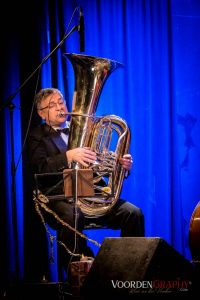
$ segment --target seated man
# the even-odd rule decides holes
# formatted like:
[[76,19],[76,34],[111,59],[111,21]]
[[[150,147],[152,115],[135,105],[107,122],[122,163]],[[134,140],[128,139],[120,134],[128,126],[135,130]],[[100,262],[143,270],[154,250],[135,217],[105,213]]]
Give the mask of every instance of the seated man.
[[[37,112],[44,122],[33,130],[29,135],[28,142],[28,155],[32,173],[41,173],[61,172],[65,169],[70,168],[72,162],[77,162],[83,166],[86,167],[95,162],[97,158],[96,153],[87,147],[79,147],[68,151],[68,133],[61,134],[58,130],[68,127],[67,116],[67,111],[66,103],[61,92],[54,88],[47,88],[39,91],[35,98],[35,103],[37,108]],[[144,236],[144,218],[141,209],[122,199],[119,199],[110,212],[97,219],[99,223],[113,229],[121,229],[121,237],[135,237]],[[62,259],[63,265],[67,271],[71,253],[78,253],[89,256],[93,255],[90,249],[87,245],[87,241],[79,235],[75,235],[74,231],[54,221],[58,233],[58,237],[66,246],[70,251],[63,251]],[[82,211],[78,207],[76,213],[76,225],[74,214],[74,204],[67,202],[65,199],[57,201],[56,199],[49,201],[48,207],[56,213],[62,220],[71,226],[76,228],[80,232],[82,232],[87,221]],[[119,160],[124,169],[129,171],[132,166],[132,158],[130,154],[126,154]]]

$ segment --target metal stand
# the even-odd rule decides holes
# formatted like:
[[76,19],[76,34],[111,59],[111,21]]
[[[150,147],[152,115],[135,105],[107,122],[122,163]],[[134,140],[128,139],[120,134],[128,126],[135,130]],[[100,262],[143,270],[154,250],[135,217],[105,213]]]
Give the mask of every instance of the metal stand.
[[78,24],[70,30],[68,34],[66,34],[60,42],[42,61],[38,66],[28,77],[17,89],[14,93],[9,96],[0,107],[0,112],[1,112],[6,108],[8,108],[10,113],[10,125],[11,147],[11,178],[12,176],[11,183],[11,190],[12,212],[12,217],[13,225],[14,239],[15,259],[16,276],[18,279],[19,275],[19,271],[18,242],[17,218],[16,213],[16,207],[17,209],[16,200],[16,183],[15,181],[16,169],[14,157],[14,137],[13,118],[13,114],[15,107],[15,106],[12,101],[33,76],[41,67],[52,55],[57,49],[61,47],[64,42],[74,31],[79,29],[79,28]]

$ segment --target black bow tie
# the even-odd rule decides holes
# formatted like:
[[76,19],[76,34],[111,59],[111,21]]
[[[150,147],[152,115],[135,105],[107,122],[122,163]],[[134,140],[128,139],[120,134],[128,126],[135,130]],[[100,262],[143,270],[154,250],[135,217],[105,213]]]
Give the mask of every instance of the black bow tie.
[[69,132],[69,128],[65,128],[61,129],[57,129],[56,131],[59,133],[63,133],[68,134]]

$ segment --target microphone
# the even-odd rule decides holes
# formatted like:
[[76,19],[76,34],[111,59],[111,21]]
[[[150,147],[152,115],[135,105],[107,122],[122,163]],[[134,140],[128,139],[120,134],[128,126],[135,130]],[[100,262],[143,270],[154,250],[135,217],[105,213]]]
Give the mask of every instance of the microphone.
[[83,14],[82,7],[80,7],[79,16],[80,16],[78,30],[80,37],[80,52],[84,52],[85,50],[85,40],[84,31],[85,30],[84,26],[85,28],[84,23],[84,18]]

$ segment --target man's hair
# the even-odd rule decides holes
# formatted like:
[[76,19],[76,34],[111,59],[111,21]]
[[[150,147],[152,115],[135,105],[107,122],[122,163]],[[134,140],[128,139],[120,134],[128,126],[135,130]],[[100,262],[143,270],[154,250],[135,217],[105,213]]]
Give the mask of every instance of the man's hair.
[[45,88],[43,89],[42,89],[35,95],[34,102],[37,109],[40,109],[41,107],[41,102],[50,95],[56,93],[60,94],[63,99],[63,96],[60,90],[59,90],[55,88]]

